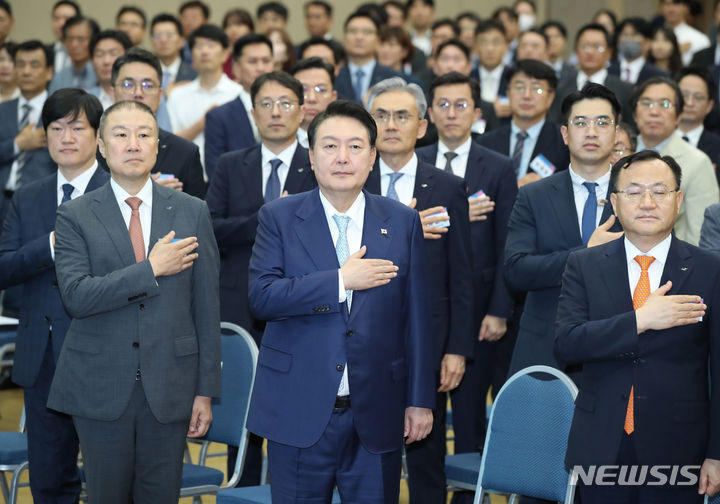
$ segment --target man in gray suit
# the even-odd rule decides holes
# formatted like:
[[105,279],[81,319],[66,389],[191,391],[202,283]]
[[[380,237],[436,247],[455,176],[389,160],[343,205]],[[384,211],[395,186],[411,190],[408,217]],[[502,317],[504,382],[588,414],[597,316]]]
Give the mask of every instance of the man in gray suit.
[[185,438],[205,435],[211,420],[211,398],[220,393],[219,256],[207,207],[201,200],[162,186],[149,178],[158,151],[158,129],[154,115],[146,105],[136,102],[120,102],[108,108],[101,119],[99,147],[109,166],[111,181],[93,193],[64,204],[58,213],[55,231],[56,268],[60,292],[67,311],[73,317],[58,363],[47,406],[72,415],[83,453],[89,501],[105,504],[177,504],[181,479]]

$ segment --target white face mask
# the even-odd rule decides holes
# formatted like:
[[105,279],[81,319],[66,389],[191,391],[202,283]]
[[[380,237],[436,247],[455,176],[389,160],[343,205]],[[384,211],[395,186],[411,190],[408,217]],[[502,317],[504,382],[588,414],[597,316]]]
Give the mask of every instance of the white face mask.
[[518,26],[521,33],[535,26],[536,19],[534,15],[530,14],[520,14],[518,17]]

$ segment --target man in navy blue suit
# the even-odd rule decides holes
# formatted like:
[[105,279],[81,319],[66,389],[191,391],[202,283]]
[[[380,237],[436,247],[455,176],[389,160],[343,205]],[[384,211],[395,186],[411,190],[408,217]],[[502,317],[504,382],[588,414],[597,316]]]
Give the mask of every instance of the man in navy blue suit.
[[[417,84],[408,84],[401,78],[393,78],[378,82],[368,94],[367,106],[378,126],[377,150],[379,159],[366,184],[367,191],[397,200],[418,210],[423,226],[426,263],[424,269],[431,307],[432,352],[437,391],[435,420],[430,437],[406,449],[407,456],[410,498],[413,503],[431,503],[444,502],[446,491],[444,469],[447,392],[455,390],[463,378],[467,358],[472,356],[474,346],[473,323],[472,272],[468,202],[463,179],[419,160],[414,151],[416,141],[424,135],[428,123],[424,118],[427,107],[425,94]],[[437,223],[450,226],[441,227]]]
[[548,111],[554,99],[557,80],[554,70],[547,64],[534,60],[520,60],[509,70],[510,80],[508,93],[512,116],[511,123],[480,136],[477,140],[483,146],[510,157],[520,186],[537,181],[550,175],[555,171],[566,170],[570,160],[567,146],[563,142],[559,126],[547,120]]
[[346,19],[344,27],[344,46],[347,58],[347,64],[340,69],[335,82],[335,88],[340,98],[362,103],[367,92],[373,85],[382,80],[396,76],[403,76],[400,72],[379,64],[376,58],[376,53],[379,43],[380,23],[366,11],[362,12],[358,11],[353,13]]
[[569,148],[571,161],[569,168],[537,182],[521,187],[509,221],[505,255],[505,277],[511,291],[527,292],[526,299],[510,369],[510,374],[531,365],[542,364],[562,369],[564,364],[557,361],[553,353],[554,326],[561,279],[569,253],[574,250],[596,246],[618,237],[618,232],[609,231],[615,220],[609,203],[610,158],[615,144],[615,124],[621,108],[612,91],[599,84],[589,83],[581,91],[572,93],[564,101],[562,109],[566,124],[562,128],[564,139]]
[[517,193],[517,184],[510,159],[472,141],[470,128],[481,112],[479,108],[480,90],[477,81],[463,74],[455,72],[436,78],[430,86],[430,118],[437,127],[439,138],[437,143],[416,150],[419,160],[449,171],[465,180],[468,196],[472,255],[473,333],[475,340],[472,356],[460,386],[451,394],[456,453],[476,451],[483,443],[486,411],[485,398],[491,385],[496,392],[507,376],[513,343],[504,338],[512,308],[512,300],[503,280],[502,267],[508,221]]
[[642,483],[635,486],[583,484],[579,487],[583,504],[630,503],[678,504],[703,503],[703,494],[713,495],[720,490],[720,381],[717,374],[720,363],[720,347],[717,343],[720,321],[712,308],[720,303],[720,261],[716,255],[675,238],[672,233],[684,196],[680,190],[681,168],[673,158],[648,150],[624,158],[612,168],[610,200],[626,236],[594,248],[570,253],[562,280],[562,290],[558,305],[555,350],[559,360],[582,366],[566,458],[567,467],[608,464],[621,466],[650,467],[650,473],[636,478]]
[[258,77],[273,70],[273,59],[272,44],[266,36],[261,34],[248,34],[237,40],[233,47],[233,65],[235,74],[238,75],[242,90],[237,98],[207,112],[205,122],[205,168],[208,178],[212,179],[218,159],[222,155],[228,152],[238,150],[256,145],[260,137],[250,111],[253,107],[251,96],[251,87]]
[[402,437],[408,444],[426,438],[432,426],[433,389],[431,337],[424,277],[422,225],[416,212],[397,202],[361,190],[374,164],[377,129],[372,117],[357,104],[338,99],[314,119],[309,128],[310,158],[320,189],[272,201],[259,211],[257,236],[250,265],[250,303],[257,316],[268,321],[261,345],[247,428],[267,438],[273,502],[277,504],[304,502],[330,502],[333,486],[337,485],[343,502],[398,503]]
[[109,175],[95,161],[96,135],[103,109],[97,98],[80,89],[68,88],[58,91],[48,98],[42,110],[42,122],[47,135],[50,156],[58,165],[58,172],[24,185],[14,194],[0,239],[0,289],[19,284],[24,285],[13,372],[13,381],[24,388],[24,394],[28,439],[31,490],[34,502],[39,504],[62,503],[77,503],[81,488],[80,475],[77,469],[78,439],[70,416],[48,409],[46,403],[57,360],[71,319],[63,307],[58,289],[54,264],[54,236],[55,216],[58,205],[97,188],[109,180]]
[[[262,139],[261,144],[222,155],[217,164],[206,199],[212,218],[214,231],[220,253],[220,303],[222,320],[237,324],[249,331],[259,346],[265,325],[264,321],[253,318],[248,301],[248,268],[256,233],[258,211],[264,204],[281,196],[311,190],[316,184],[311,168],[307,150],[298,144],[297,131],[304,114],[302,83],[284,72],[272,72],[260,76],[251,86],[251,96],[255,107],[251,110]],[[262,464],[262,439],[252,435],[240,486],[259,484]],[[234,448],[227,463],[229,468],[234,468]]]

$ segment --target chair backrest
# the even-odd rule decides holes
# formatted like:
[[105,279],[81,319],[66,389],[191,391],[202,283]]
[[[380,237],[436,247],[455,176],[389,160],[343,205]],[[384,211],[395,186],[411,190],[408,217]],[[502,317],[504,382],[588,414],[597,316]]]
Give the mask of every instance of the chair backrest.
[[[487,490],[517,494],[554,501],[566,502],[570,492],[570,472],[565,469],[564,461],[570,427],[574,411],[574,400],[577,394],[577,388],[569,377],[556,369],[546,366],[531,366],[520,371],[508,379],[496,397],[490,418],[477,486]],[[544,379],[538,379],[530,374],[545,373]]]
[[240,447],[240,455],[245,444],[246,434],[245,425],[249,407],[250,397],[253,386],[258,355],[258,349],[250,334],[244,329],[232,323],[222,322],[221,328],[223,332],[221,343],[222,359],[221,365],[222,373],[222,386],[221,397],[213,399],[212,406],[213,420],[206,436],[207,440]]

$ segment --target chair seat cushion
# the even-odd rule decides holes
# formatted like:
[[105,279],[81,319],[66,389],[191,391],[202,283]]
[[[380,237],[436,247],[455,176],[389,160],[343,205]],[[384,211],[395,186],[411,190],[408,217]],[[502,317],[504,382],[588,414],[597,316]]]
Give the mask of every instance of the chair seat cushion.
[[26,434],[17,432],[8,432],[4,431],[0,433],[0,465],[13,465],[20,464],[28,460],[28,447]]
[[182,488],[192,487],[206,485],[214,485],[219,486],[222,484],[224,477],[224,473],[220,470],[205,466],[185,463],[183,465],[182,484]]
[[[271,498],[270,485],[262,485],[260,486],[246,487],[236,488],[224,490],[218,493],[216,499],[217,504],[271,504]],[[340,504],[341,502],[337,489],[333,491],[332,504]]]
[[452,455],[446,455],[445,462],[445,469],[447,481],[448,480],[466,483],[473,485],[477,483],[481,462],[481,454],[477,452]]

